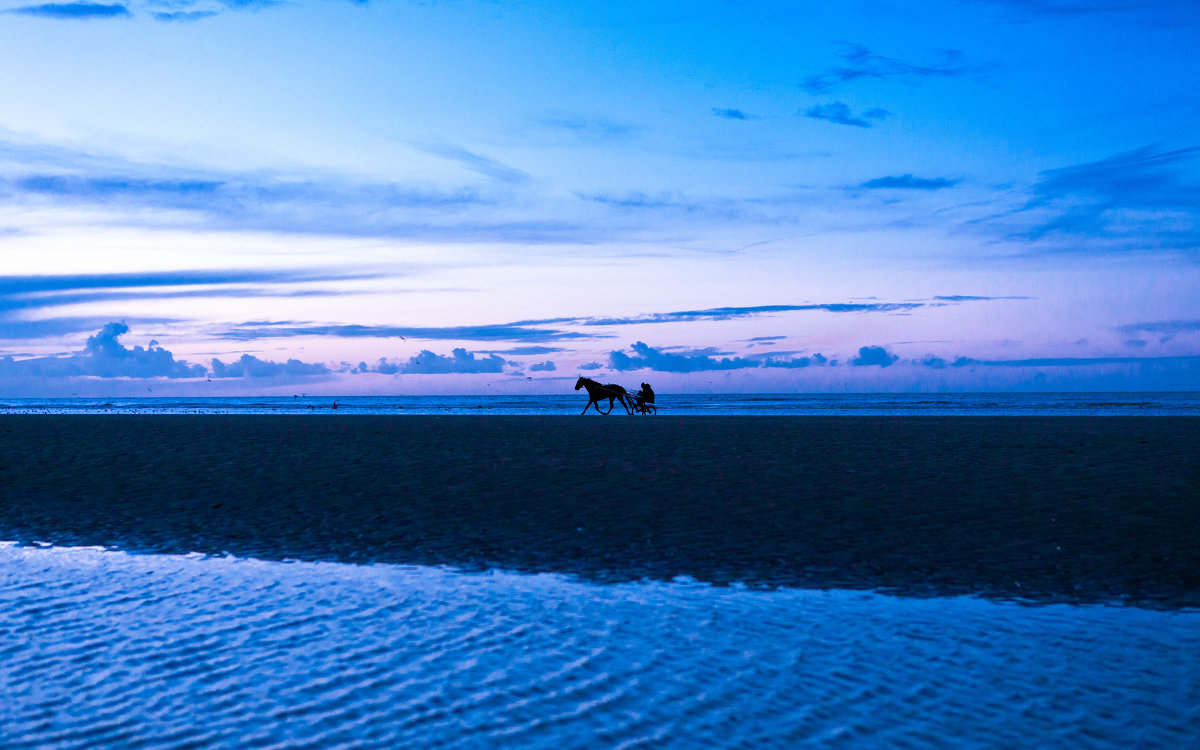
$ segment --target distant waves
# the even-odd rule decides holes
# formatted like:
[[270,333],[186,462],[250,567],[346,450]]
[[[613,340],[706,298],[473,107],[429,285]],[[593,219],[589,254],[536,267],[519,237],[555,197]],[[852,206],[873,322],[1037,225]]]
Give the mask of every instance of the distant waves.
[[[1200,393],[1078,393],[830,394],[808,393],[786,394],[717,394],[659,394],[657,405],[663,415],[684,416],[709,415],[955,415],[1098,416],[1121,415],[1162,416],[1200,416]],[[33,413],[302,414],[325,415],[368,414],[432,414],[577,415],[587,399],[564,388],[563,394],[541,395],[390,396],[318,397],[297,394],[288,397],[48,399],[0,399],[0,413]],[[612,416],[626,416],[618,404]]]

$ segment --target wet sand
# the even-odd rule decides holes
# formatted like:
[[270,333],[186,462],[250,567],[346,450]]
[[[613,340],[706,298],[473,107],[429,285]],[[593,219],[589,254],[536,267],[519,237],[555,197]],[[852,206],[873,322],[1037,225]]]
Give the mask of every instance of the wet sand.
[[406,563],[570,573],[601,582],[689,577],[719,584],[877,589],[916,596],[967,594],[1042,602],[1121,602],[1163,608],[1200,607],[1200,419],[1164,417],[763,417],[245,416],[7,415],[0,417],[0,540],[112,546],[140,552],[198,552],[281,559]]

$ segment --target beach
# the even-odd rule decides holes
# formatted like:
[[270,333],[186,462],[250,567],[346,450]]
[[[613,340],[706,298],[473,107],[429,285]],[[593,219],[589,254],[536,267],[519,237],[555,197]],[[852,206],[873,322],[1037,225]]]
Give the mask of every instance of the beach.
[[1200,606],[1200,420],[1183,417],[681,417],[327,416],[9,415],[0,418],[0,540],[111,547],[132,552],[226,554],[259,559],[441,565],[472,571],[557,572],[599,582],[689,579],[710,583],[770,587],[868,589],[911,596],[969,595],[1034,602],[1119,603],[1166,609]]

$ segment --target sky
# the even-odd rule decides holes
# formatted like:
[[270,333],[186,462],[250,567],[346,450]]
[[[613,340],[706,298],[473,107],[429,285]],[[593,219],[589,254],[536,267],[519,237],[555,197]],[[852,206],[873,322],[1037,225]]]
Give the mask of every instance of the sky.
[[926,2],[527,2],[367,0],[141,0],[42,3],[0,0],[0,396],[566,393],[578,376],[669,392],[1200,390],[1200,6],[1190,0],[930,0]]

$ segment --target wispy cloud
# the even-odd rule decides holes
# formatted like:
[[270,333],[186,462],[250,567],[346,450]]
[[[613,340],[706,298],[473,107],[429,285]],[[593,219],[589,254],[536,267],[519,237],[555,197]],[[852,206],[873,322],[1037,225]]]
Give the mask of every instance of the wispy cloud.
[[1115,329],[1126,335],[1136,336],[1151,334],[1159,336],[1160,343],[1167,343],[1180,334],[1200,333],[1200,320],[1170,320],[1130,324],[1120,326]]
[[572,324],[584,326],[610,326],[720,320],[730,320],[738,318],[798,311],[822,311],[836,313],[887,313],[907,311],[929,306],[928,302],[904,302],[892,303],[880,302],[876,303],[823,303],[784,305],[766,305],[746,307],[727,307],[648,314],[624,317],[582,317],[519,321],[513,325],[558,324]]
[[[1023,20],[1035,17],[1062,18],[1070,19],[1083,16],[1119,16],[1152,25],[1190,25],[1200,23],[1200,6],[1190,0],[983,0],[988,4],[1009,13],[1012,20]],[[979,0],[970,0],[973,6]]]
[[865,189],[908,190],[933,191],[952,187],[958,184],[961,180],[946,178],[923,178],[914,176],[910,172],[902,175],[895,175],[876,178],[861,183],[859,187]]
[[750,119],[752,117],[739,109],[727,108],[714,108],[711,110],[713,115],[719,118],[742,121]]
[[431,340],[476,341],[518,341],[531,343],[577,339],[604,338],[602,334],[588,334],[521,324],[498,324],[474,326],[434,327],[387,326],[379,325],[333,324],[327,325],[254,322],[232,327],[216,334],[220,338],[245,341],[268,338],[280,338],[304,336],[350,338],[407,338]]
[[825,93],[860,79],[880,79],[893,78],[910,81],[958,76],[971,70],[962,52],[954,49],[937,50],[933,61],[922,64],[916,64],[878,54],[863,45],[844,45],[839,55],[844,63],[808,77],[802,82],[802,88],[813,94]]
[[861,116],[855,116],[849,106],[841,101],[811,106],[804,111],[804,117],[825,121],[836,124],[864,128],[870,128],[877,122],[885,119],[891,114],[886,110],[875,108],[863,112]]
[[1026,300],[1033,299],[1032,297],[1016,295],[1004,296],[954,295],[941,295],[932,297],[933,300],[951,302],[956,303],[978,301],[1020,300]]
[[0,319],[6,327],[12,322],[11,315],[16,312],[59,307],[94,302],[145,299],[311,296],[322,296],[342,293],[331,289],[307,288],[313,284],[384,277],[392,274],[370,271],[341,271],[325,269],[208,269],[112,274],[72,274],[25,276],[0,276]]
[[162,11],[152,12],[151,15],[155,20],[163,22],[184,23],[195,22],[218,15],[217,11],[207,10],[194,10],[192,11]]
[[1012,219],[1027,219],[1025,226],[1009,233],[1008,239],[1033,241],[1056,240],[1061,249],[1062,242],[1081,239],[1108,240],[1107,246],[1085,245],[1090,252],[1100,249],[1173,249],[1194,251],[1200,244],[1200,182],[1195,179],[1193,170],[1183,168],[1200,154],[1200,145],[1164,151],[1154,146],[1147,146],[1092,162],[1044,171],[1031,189],[1032,196],[1025,204],[1007,217],[996,217],[1002,226]]
[[107,18],[125,18],[133,16],[126,5],[120,4],[109,4],[85,2],[73,2],[71,3],[51,3],[23,6],[12,8],[3,12],[49,18],[71,20],[85,20]]
[[530,175],[526,172],[498,161],[455,145],[444,144],[433,146],[426,146],[421,148],[424,152],[462,164],[472,171],[488,178],[503,182],[516,183],[529,179]]
[[566,112],[547,114],[536,119],[536,124],[546,129],[566,134],[575,139],[586,142],[599,142],[628,139],[639,130],[635,126],[600,116]]
[[119,157],[43,145],[0,141],[0,190],[9,206],[25,208],[100,209],[105,224],[206,231],[243,230],[321,236],[408,238],[445,241],[542,243],[563,241],[589,243],[605,238],[605,227],[585,225],[570,217],[552,200],[525,202],[512,195],[511,185],[524,179],[524,173],[470,152],[444,152],[505,186],[493,191],[489,185],[452,187],[374,181],[321,172],[233,171],[126,160]]
[[966,357],[959,357],[951,361],[936,357],[929,357],[914,361],[918,364],[936,369],[948,367],[990,367],[1013,368],[1058,367],[1084,367],[1106,365],[1166,365],[1189,364],[1200,365],[1200,355],[1181,355],[1179,356],[1146,356],[1136,357],[1114,356],[1086,357],[1061,357],[1010,359],[978,359]]

